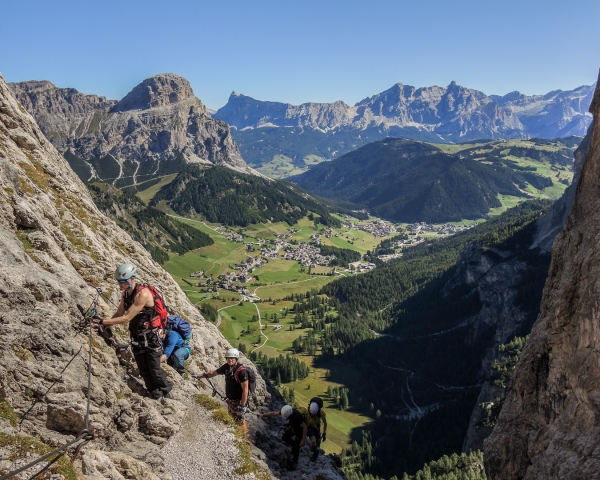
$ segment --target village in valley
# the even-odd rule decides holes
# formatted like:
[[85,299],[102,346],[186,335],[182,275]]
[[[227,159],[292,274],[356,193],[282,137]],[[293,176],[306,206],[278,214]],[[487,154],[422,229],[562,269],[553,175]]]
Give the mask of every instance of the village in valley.
[[[400,224],[371,217],[363,221],[349,215],[338,215],[339,226],[323,225],[316,216],[307,215],[292,226],[282,222],[250,224],[245,227],[221,225],[208,222],[203,218],[181,220],[211,236],[215,243],[181,255],[172,255],[166,267],[190,299],[200,310],[205,318],[213,323],[231,343],[245,353],[258,352],[270,358],[294,354],[294,341],[308,338],[319,328],[315,322],[327,322],[326,317],[338,315],[335,308],[325,303],[325,295],[321,293],[323,287],[338,278],[362,275],[380,267],[383,262],[397,261],[406,251],[432,238],[451,235],[470,227],[456,226],[452,224],[434,225],[424,223]],[[311,374],[306,378],[287,384],[288,388],[296,388],[296,399],[305,402],[304,391],[312,383],[311,391],[318,385],[326,385],[326,367],[314,367],[311,355],[296,355],[297,359],[311,364]],[[310,296],[318,296],[322,311],[322,317],[296,310],[296,303]],[[331,451],[340,451],[348,436],[331,425],[330,430],[339,440],[330,444]],[[361,425],[369,419],[343,411],[340,415],[352,417],[354,424]]]
[[[377,259],[386,262],[400,258],[403,250],[422,243],[430,235],[451,235],[472,227],[451,224],[435,225],[425,223],[397,224],[378,219],[359,221],[348,215],[343,215],[341,228],[311,226],[308,235],[305,228],[289,227],[283,232],[274,232],[269,236],[261,236],[253,235],[251,230],[224,226],[218,226],[212,230],[222,236],[227,242],[244,244],[246,258],[234,264],[229,264],[226,271],[213,274],[201,269],[189,273],[189,279],[206,294],[218,294],[219,290],[231,291],[239,294],[249,301],[256,301],[260,298],[252,291],[257,287],[265,285],[259,272],[270,262],[290,261],[297,262],[303,272],[314,275],[352,275],[367,272],[377,268],[376,264],[363,259],[333,266],[336,254],[323,254],[321,246],[328,245],[361,251],[356,243],[367,237],[373,238],[370,243],[376,246],[375,240],[396,239],[386,253],[378,254]],[[371,249],[362,248],[366,253]]]

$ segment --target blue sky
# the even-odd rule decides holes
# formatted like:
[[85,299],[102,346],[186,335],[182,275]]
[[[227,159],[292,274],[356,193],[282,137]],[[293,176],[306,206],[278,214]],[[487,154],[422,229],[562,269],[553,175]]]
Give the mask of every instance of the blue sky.
[[400,82],[414,86],[447,85],[451,81],[495,95],[517,90],[527,94],[540,94],[556,89],[570,89],[596,81],[600,48],[600,3],[596,0],[543,1],[381,0],[359,1],[348,0],[210,1],[52,1],[0,0],[2,23],[0,30],[0,71],[8,82],[45,78],[60,86],[119,99],[147,76],[169,71],[187,77],[199,99],[214,110],[225,104],[232,90],[263,100],[282,101],[291,103],[344,101],[351,104]]

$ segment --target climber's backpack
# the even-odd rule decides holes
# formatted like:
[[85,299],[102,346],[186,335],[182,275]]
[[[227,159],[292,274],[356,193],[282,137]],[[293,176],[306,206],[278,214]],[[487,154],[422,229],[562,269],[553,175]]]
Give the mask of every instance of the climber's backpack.
[[163,329],[167,327],[167,321],[168,313],[165,300],[163,295],[161,291],[157,288],[148,284],[139,286],[138,291],[147,288],[150,292],[153,298],[155,315],[150,322],[150,328],[154,329],[157,328],[161,328]]
[[239,384],[242,382],[239,379],[239,373],[244,370],[248,372],[249,392],[249,396],[255,392],[256,388],[256,375],[254,371],[245,367],[240,363],[234,374],[235,381]]
[[190,323],[185,320],[181,317],[177,315],[168,315],[167,320],[167,329],[172,330],[178,333],[183,338],[186,343],[192,338],[192,329]]
[[318,413],[316,414],[319,414],[324,405],[323,400],[319,397],[314,397],[310,399],[309,404],[309,408],[311,403],[315,403],[318,405],[319,409]]

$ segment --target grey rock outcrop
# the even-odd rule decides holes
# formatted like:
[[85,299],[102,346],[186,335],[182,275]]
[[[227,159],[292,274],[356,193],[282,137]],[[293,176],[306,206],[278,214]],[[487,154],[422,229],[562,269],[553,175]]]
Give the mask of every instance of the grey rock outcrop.
[[254,128],[269,126],[285,127],[300,126],[326,131],[345,125],[350,125],[357,111],[342,101],[331,103],[307,103],[296,106],[279,102],[259,101],[245,95],[233,91],[226,105],[213,114],[213,118],[222,119],[235,129]]
[[74,89],[58,88],[47,81],[9,84],[15,95],[27,111],[33,115],[43,132],[61,153],[65,153],[72,166],[82,179],[96,178],[112,182],[120,186],[135,184],[162,174],[177,172],[180,162],[221,165],[247,173],[254,173],[244,162],[226,123],[211,118],[202,102],[195,97],[188,81],[174,74],[161,74],[146,79],[118,102],[94,95],[85,95]]
[[600,457],[597,446],[600,441],[599,399],[600,365],[598,322],[598,310],[600,263],[598,240],[600,233],[600,200],[597,193],[600,180],[600,90],[596,89],[591,108],[594,118],[594,127],[591,134],[589,151],[576,190],[575,199],[565,228],[556,238],[552,251],[552,263],[544,291],[540,314],[533,328],[530,339],[524,350],[516,367],[498,422],[491,435],[485,442],[486,471],[491,479],[585,478],[590,479],[600,478]]
[[[188,80],[173,74],[163,74],[146,79],[130,92],[111,109],[112,112],[120,112],[130,110],[146,110],[151,108],[167,106],[191,98],[195,98]],[[206,110],[199,109],[206,114]]]

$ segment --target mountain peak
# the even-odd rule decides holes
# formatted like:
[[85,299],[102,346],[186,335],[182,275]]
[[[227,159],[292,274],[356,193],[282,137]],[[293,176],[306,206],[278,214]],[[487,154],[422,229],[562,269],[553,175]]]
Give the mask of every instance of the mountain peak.
[[112,111],[143,110],[173,104],[194,96],[192,89],[188,80],[175,74],[169,73],[155,75],[148,78],[134,88],[120,101],[115,105]]
[[56,87],[53,83],[47,80],[43,80],[39,81],[35,80],[27,81],[9,84],[9,86],[18,86],[19,89],[27,93],[39,92],[47,90],[55,89]]

